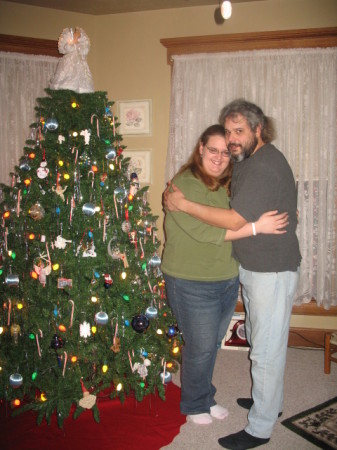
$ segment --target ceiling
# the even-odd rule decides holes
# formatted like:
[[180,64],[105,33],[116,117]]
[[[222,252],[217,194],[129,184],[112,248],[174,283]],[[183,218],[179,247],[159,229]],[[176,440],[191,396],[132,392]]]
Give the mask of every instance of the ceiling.
[[[61,10],[65,11],[82,13],[94,15],[102,15],[134,12],[165,9],[201,6],[207,6],[212,5],[219,6],[219,0],[6,0],[10,2],[42,7]],[[233,4],[238,3],[250,2],[255,0],[231,0]],[[263,0],[267,2],[272,0]]]

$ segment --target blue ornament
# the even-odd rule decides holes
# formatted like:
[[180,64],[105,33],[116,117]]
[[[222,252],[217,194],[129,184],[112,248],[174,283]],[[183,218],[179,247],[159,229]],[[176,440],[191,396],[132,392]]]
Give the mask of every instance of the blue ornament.
[[57,129],[59,125],[57,120],[54,118],[49,118],[51,119],[47,119],[45,123],[45,128],[50,131],[53,131]]
[[95,322],[100,325],[106,325],[108,321],[108,317],[107,313],[100,311],[102,312],[98,312],[95,316]]
[[128,326],[126,327],[130,326],[130,324],[129,320],[125,320],[124,322],[125,326]]
[[22,375],[18,373],[13,373],[15,374],[10,375],[9,380],[10,385],[14,388],[16,388],[20,387],[23,383],[23,379]]
[[56,210],[56,214],[60,214],[60,207],[56,207],[56,208],[55,212]]
[[167,332],[168,336],[172,337],[176,335],[177,334],[177,330],[175,326],[173,325],[171,325],[168,330]]
[[164,372],[160,373],[160,377],[163,383],[167,383],[171,381],[172,379],[172,375],[171,373],[166,371],[164,374]]
[[116,158],[117,153],[115,148],[113,147],[108,147],[106,150],[107,152],[105,156],[107,160],[111,160]]
[[21,170],[25,171],[29,171],[31,168],[29,164],[29,161],[26,159],[24,159],[20,162],[20,166],[19,166]]
[[145,313],[146,317],[148,317],[150,319],[157,317],[158,313],[157,308],[156,308],[152,306],[151,306],[147,308]]

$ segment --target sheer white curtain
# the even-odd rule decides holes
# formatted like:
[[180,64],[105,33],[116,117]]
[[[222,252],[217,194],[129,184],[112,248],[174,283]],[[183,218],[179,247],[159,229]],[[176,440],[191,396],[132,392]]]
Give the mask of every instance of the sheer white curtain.
[[25,142],[30,136],[30,130],[29,125],[35,121],[35,114],[36,98],[46,95],[44,89],[49,86],[49,82],[56,69],[58,58],[46,56],[29,55],[17,53],[0,52],[0,153],[1,157],[0,176],[0,183],[10,184],[10,172],[14,171],[14,166],[18,164],[20,158],[23,154],[23,149]]
[[265,113],[275,119],[277,138],[274,143],[285,155],[291,166],[298,184],[298,198],[299,220],[298,233],[302,255],[301,274],[296,303],[308,302],[314,297],[318,304],[327,308],[337,305],[336,234],[336,201],[337,197],[336,168],[336,144],[337,140],[336,123],[337,97],[337,48],[325,49],[268,50],[174,56],[172,80],[169,143],[166,168],[166,181],[171,178],[191,152],[201,132],[210,124],[217,123],[220,110],[225,104],[238,97],[243,97],[261,106]]

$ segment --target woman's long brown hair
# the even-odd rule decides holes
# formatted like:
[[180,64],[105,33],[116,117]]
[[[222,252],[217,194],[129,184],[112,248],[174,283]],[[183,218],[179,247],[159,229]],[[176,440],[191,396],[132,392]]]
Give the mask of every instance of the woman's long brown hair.
[[199,151],[200,144],[206,146],[210,137],[213,136],[221,136],[225,138],[225,131],[223,126],[218,124],[210,126],[203,132],[198,141],[198,142],[188,160],[179,170],[177,174],[180,174],[190,169],[193,175],[200,180],[212,191],[217,191],[221,187],[225,187],[227,191],[228,195],[230,195],[230,187],[232,174],[233,164],[232,160],[230,160],[228,165],[219,178],[215,178],[207,174],[202,163],[202,158]]

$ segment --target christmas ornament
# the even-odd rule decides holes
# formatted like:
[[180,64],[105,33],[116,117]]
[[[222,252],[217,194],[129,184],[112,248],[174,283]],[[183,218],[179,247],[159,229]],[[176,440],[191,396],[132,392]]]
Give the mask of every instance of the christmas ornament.
[[120,339],[118,337],[114,337],[113,342],[113,344],[110,348],[114,353],[118,353],[120,350],[121,342],[120,344]]
[[18,373],[15,373],[10,375],[9,380],[10,385],[14,388],[16,388],[20,387],[23,383],[23,379],[22,375]]
[[127,192],[125,188],[120,187],[116,187],[114,191],[114,194],[116,198],[117,202],[122,203],[127,196]]
[[25,159],[21,159],[23,160],[21,161],[19,166],[21,170],[26,171],[32,170],[31,169],[31,168],[29,164],[29,160],[27,158],[23,158]]
[[132,174],[131,172],[130,180],[131,180],[129,193],[134,197],[139,189],[139,181],[137,173],[133,172]]
[[51,344],[51,348],[55,349],[56,350],[64,347],[64,342],[62,338],[61,338],[56,334],[55,334],[52,339]]
[[58,143],[61,144],[65,141],[65,137],[63,135],[59,135],[58,138]]
[[116,158],[117,152],[116,154],[116,149],[112,147],[109,147],[105,150],[107,150],[107,152],[105,156],[107,160],[111,160]]
[[145,315],[141,314],[140,315],[134,316],[131,323],[133,329],[138,333],[142,333],[146,331],[149,326],[149,320]]
[[45,128],[50,131],[53,131],[57,129],[59,125],[57,120],[54,118],[50,118],[46,120],[45,124]]
[[82,389],[83,395],[82,399],[79,400],[79,406],[86,409],[91,409],[94,405],[96,402],[96,396],[89,393],[87,389],[86,389],[82,380],[80,380]]
[[19,276],[16,274],[8,274],[5,278],[5,283],[9,286],[18,286],[19,282]]
[[47,177],[49,172],[49,169],[47,167],[47,163],[46,161],[42,161],[40,164],[40,166],[37,170],[37,175],[39,179],[43,179]]
[[34,270],[38,275],[39,280],[42,285],[45,286],[46,282],[46,278],[51,272],[51,268],[52,270],[51,264],[48,263],[46,266],[42,260],[41,259],[38,263],[33,265]]
[[128,233],[131,229],[131,225],[130,221],[126,220],[125,221],[124,220],[122,224],[121,228],[122,226],[122,231],[126,233]]
[[87,338],[91,336],[90,324],[88,322],[84,321],[81,325],[80,323],[80,336],[86,339]]
[[59,197],[60,196],[63,202],[65,201],[65,199],[64,195],[63,195],[67,188],[67,186],[66,185],[63,189],[62,186],[59,184],[58,183],[56,187],[54,186],[52,187],[52,191],[56,193]]
[[148,263],[148,265],[154,268],[159,267],[161,264],[161,259],[158,255],[154,254],[156,255],[153,255],[150,259]]
[[106,325],[108,321],[108,317],[107,313],[101,311],[101,312],[96,313],[95,318],[95,322],[100,325]]
[[36,203],[29,209],[28,213],[31,218],[33,218],[33,220],[38,221],[43,219],[45,215],[45,211],[43,207],[42,207],[40,203]]
[[133,371],[137,371],[138,374],[143,378],[145,378],[148,374],[148,372],[147,367],[143,364],[136,362],[133,367]]
[[72,279],[64,278],[59,278],[57,281],[57,288],[59,289],[72,288]]
[[177,333],[178,331],[177,327],[175,325],[171,325],[168,329],[167,331],[167,335],[170,337],[174,337]]
[[107,289],[109,289],[111,286],[113,282],[113,281],[110,275],[109,274],[105,274],[104,277],[104,287]]
[[93,241],[89,243],[88,243],[85,249],[82,254],[83,257],[96,257],[97,255],[97,253],[95,251],[95,246]]
[[158,313],[158,312],[157,308],[156,308],[152,306],[151,306],[147,308],[145,314],[147,318],[151,319],[157,317]]
[[65,249],[66,247],[66,243],[70,243],[72,242],[71,240],[67,240],[61,237],[63,236],[59,235],[54,242],[54,246],[59,249]]
[[15,344],[18,344],[18,340],[20,333],[21,329],[20,325],[16,324],[13,324],[10,329],[11,337],[12,335]]
[[164,384],[170,382],[172,379],[172,374],[170,372],[164,371],[165,372],[160,373],[160,377],[163,383]]
[[84,129],[86,130],[82,130],[80,133],[81,136],[84,136],[85,145],[89,145],[90,141],[91,134],[91,130],[89,129]]
[[91,216],[95,214],[95,205],[91,203],[85,203],[82,208],[83,213],[88,216]]

